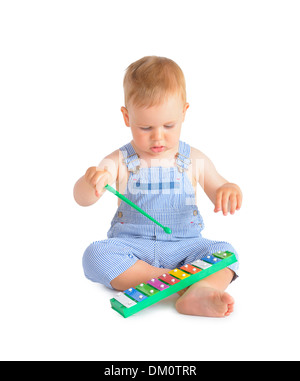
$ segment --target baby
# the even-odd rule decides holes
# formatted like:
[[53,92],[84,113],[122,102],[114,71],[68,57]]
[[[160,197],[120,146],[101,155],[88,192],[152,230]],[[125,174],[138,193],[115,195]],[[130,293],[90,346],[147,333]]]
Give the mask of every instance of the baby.
[[[108,233],[108,239],[92,243],[86,250],[83,257],[83,268],[87,278],[111,288],[122,291],[138,284],[159,276],[175,268],[202,258],[206,255],[228,250],[237,256],[235,249],[227,242],[214,241],[203,238],[201,234],[204,224],[196,203],[196,190],[198,182],[215,206],[214,212],[222,211],[224,215],[233,214],[241,208],[242,194],[238,186],[225,180],[216,170],[210,159],[201,152],[180,140],[181,129],[189,105],[186,101],[185,79],[181,69],[174,61],[163,57],[149,56],[132,63],[127,69],[124,79],[125,107],[121,108],[125,125],[131,129],[132,141],[104,158],[97,167],[89,167],[84,176],[77,181],[74,188],[74,197],[77,203],[82,206],[92,205],[100,199],[105,191],[105,184],[116,184],[117,190],[163,225],[172,229],[172,234],[167,234],[158,226],[119,199],[119,205]],[[215,317],[223,317],[232,314],[235,300],[225,291],[228,285],[237,277],[238,262],[198,282],[181,292],[176,304],[177,311],[184,314]]]

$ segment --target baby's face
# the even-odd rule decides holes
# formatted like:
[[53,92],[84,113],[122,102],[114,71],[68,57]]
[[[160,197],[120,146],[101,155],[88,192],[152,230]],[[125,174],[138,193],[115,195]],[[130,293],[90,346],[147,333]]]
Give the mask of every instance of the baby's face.
[[131,127],[134,142],[137,153],[145,156],[149,158],[168,158],[176,154],[178,147],[180,137],[181,127],[184,120],[186,111],[189,106],[188,103],[184,104],[180,96],[176,95],[170,95],[163,103],[158,105],[147,108],[130,105],[126,108],[121,108],[126,126]]

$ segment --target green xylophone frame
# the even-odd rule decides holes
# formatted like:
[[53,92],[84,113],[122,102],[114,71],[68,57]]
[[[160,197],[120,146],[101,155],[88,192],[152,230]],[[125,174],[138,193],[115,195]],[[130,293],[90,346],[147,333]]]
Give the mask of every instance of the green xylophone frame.
[[133,306],[128,308],[122,305],[120,302],[113,298],[110,300],[111,304],[111,307],[115,310],[125,318],[126,318],[140,311],[177,292],[223,269],[236,262],[237,262],[236,256],[232,254],[228,257],[223,259],[219,262],[214,264],[210,267],[195,274],[193,274],[177,283],[139,302]]

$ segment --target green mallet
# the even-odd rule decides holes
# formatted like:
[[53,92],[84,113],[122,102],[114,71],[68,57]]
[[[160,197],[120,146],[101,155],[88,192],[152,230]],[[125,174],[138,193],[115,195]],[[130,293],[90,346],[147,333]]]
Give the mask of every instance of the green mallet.
[[109,185],[107,184],[105,187],[106,189],[115,195],[130,206],[138,211],[146,217],[152,221],[163,229],[165,233],[170,234],[172,233],[172,230],[169,228],[164,226],[157,221],[143,210],[136,205]]

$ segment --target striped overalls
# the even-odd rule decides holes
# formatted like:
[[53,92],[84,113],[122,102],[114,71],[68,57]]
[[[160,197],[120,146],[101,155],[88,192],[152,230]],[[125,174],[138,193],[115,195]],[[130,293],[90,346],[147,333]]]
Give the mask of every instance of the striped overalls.
[[[120,149],[130,174],[124,195],[163,225],[172,228],[172,234],[167,234],[157,225],[122,201],[112,221],[107,240],[93,242],[86,250],[83,257],[83,268],[87,278],[111,288],[110,282],[133,265],[138,260],[142,260],[156,267],[173,269],[219,251],[230,251],[237,254],[234,248],[227,242],[214,241],[203,238],[201,234],[204,224],[196,203],[194,190],[186,172],[190,164],[190,145],[180,141],[178,154],[176,156],[176,166],[170,168],[160,167],[140,168],[139,158],[130,143]],[[229,266],[237,276],[238,263]]]

